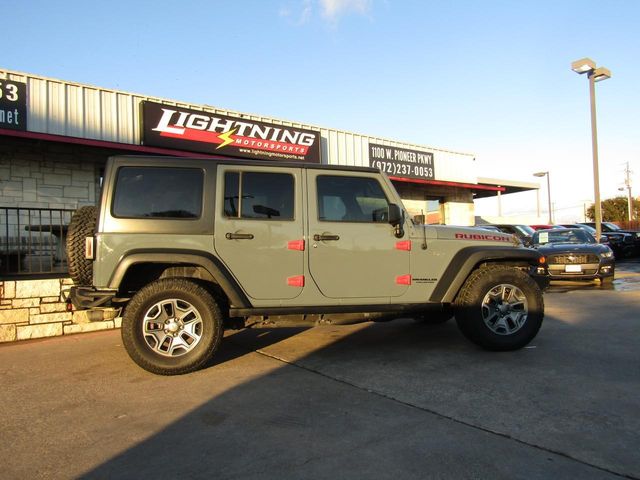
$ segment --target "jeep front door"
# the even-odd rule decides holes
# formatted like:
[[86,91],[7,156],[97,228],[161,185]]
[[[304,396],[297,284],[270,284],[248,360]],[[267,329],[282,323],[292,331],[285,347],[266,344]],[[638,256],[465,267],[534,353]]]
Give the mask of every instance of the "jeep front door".
[[322,294],[331,298],[369,298],[396,297],[405,293],[410,283],[410,256],[411,242],[406,238],[396,238],[393,227],[388,223],[389,199],[376,173],[355,175],[349,172],[337,172],[308,169],[307,174],[307,183],[309,194],[309,269],[312,277]]

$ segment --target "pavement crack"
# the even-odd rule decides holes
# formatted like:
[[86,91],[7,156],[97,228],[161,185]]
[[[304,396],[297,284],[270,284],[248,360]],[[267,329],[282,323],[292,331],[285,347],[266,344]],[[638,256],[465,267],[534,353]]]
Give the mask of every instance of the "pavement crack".
[[334,377],[320,371],[273,354],[261,349],[253,350],[248,348],[248,350],[280,362],[323,377],[327,379],[362,391],[399,404],[414,409],[427,413],[488,434],[500,437],[543,452],[559,456],[588,467],[622,478],[634,480],[640,480],[640,477],[612,470],[602,466],[583,460],[565,452],[529,442],[499,431],[463,420],[454,417],[389,395],[369,388],[364,387],[346,380]]

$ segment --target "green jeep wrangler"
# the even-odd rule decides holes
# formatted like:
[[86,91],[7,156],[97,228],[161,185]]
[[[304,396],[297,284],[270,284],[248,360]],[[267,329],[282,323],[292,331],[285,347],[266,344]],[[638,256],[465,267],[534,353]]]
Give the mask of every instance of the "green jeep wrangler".
[[539,263],[539,253],[523,247],[510,235],[462,227],[416,225],[404,212],[401,200],[388,178],[377,169],[247,161],[119,156],[108,160],[99,208],[85,206],[76,212],[69,227],[67,248],[70,274],[75,282],[67,297],[76,309],[123,306],[122,337],[127,352],[140,367],[157,374],[181,374],[201,368],[219,347],[225,326],[255,317],[265,320],[294,318],[312,325],[316,323],[344,323],[411,316],[432,323],[454,318],[465,337],[489,350],[514,350],[526,345],[536,336],[545,314],[541,290],[529,274]]

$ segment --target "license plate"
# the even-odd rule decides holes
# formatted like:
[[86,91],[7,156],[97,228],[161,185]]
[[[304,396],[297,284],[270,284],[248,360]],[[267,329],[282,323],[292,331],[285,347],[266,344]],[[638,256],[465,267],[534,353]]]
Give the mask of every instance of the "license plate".
[[581,265],[565,265],[565,272],[576,273],[580,273],[582,272],[582,268]]

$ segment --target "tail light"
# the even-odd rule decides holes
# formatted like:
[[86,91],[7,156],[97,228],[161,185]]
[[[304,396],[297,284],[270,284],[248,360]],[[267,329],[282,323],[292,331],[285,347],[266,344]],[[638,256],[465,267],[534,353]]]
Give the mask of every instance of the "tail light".
[[86,237],[85,240],[85,258],[89,260],[94,260],[95,258],[94,243],[94,237]]

